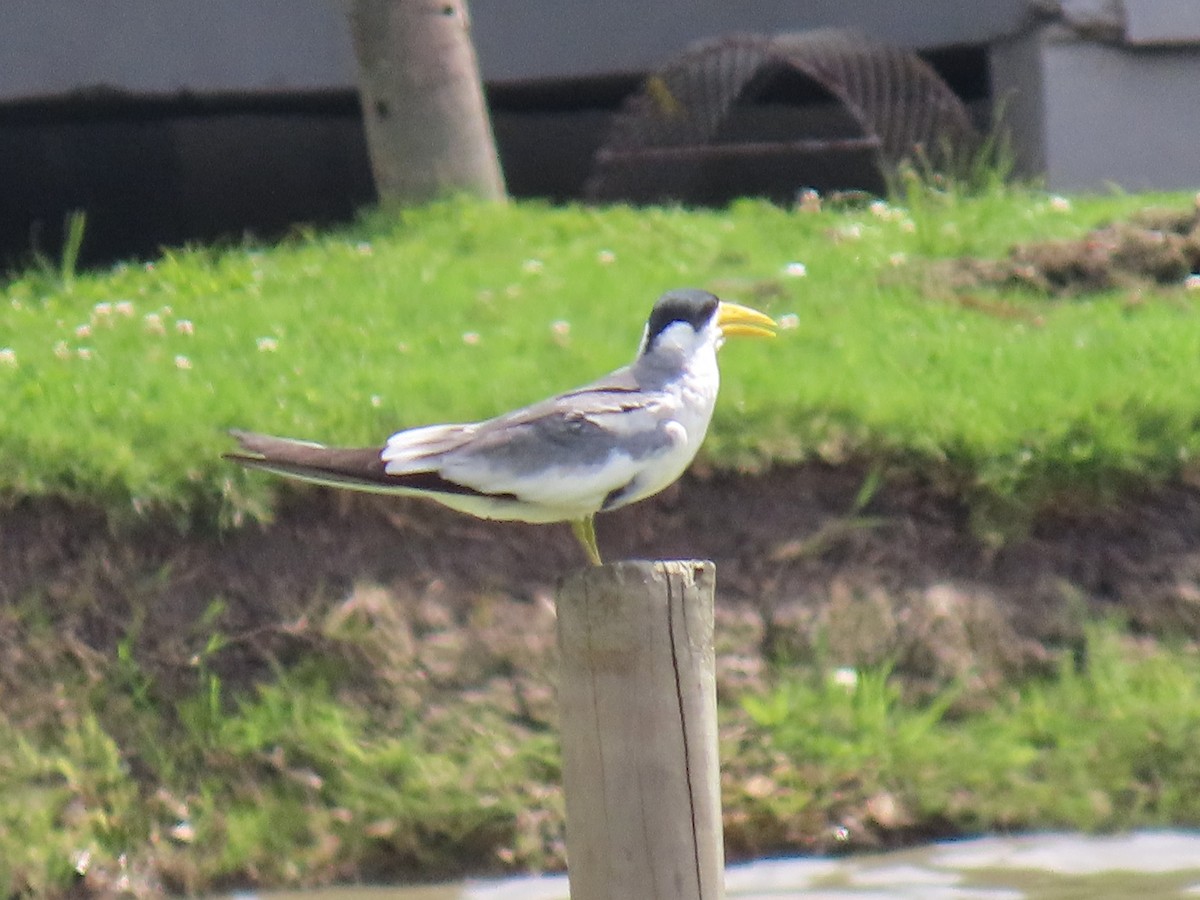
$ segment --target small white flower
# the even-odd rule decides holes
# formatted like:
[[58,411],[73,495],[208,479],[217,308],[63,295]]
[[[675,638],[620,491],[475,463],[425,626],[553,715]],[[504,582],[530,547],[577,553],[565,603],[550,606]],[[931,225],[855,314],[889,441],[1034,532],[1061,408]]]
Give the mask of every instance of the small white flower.
[[1189,274],[1184,280],[1184,286],[1186,290],[1193,291],[1200,290],[1200,274]]
[[61,340],[54,345],[53,350],[55,356],[60,359],[66,359],[70,357],[71,353],[66,342]]
[[6,347],[4,348],[0,348],[0,364],[12,367],[17,367],[17,358],[15,350],[11,348]]
[[858,681],[858,674],[855,668],[851,667],[838,667],[832,674],[832,680],[834,684],[847,690],[853,690],[857,687]]
[[891,205],[882,200],[875,200],[868,207],[871,214],[884,221],[892,222],[902,220],[905,216],[905,212],[903,208]]
[[120,315],[126,317],[132,317],[134,313],[134,306],[131,300],[123,300],[117,302],[114,306],[115,311]]
[[194,325],[192,321],[187,319],[181,319],[176,321],[175,326],[176,331],[183,335],[190,336],[194,334]]
[[797,278],[807,277],[807,269],[805,264],[801,262],[788,262],[783,269],[783,274],[788,277]]
[[82,338],[91,336],[92,332],[91,324],[80,324],[75,329],[75,336]]
[[186,355],[177,355],[174,359],[175,367],[181,370],[190,370],[192,367],[192,362]]
[[275,352],[278,348],[278,342],[276,338],[268,336],[256,338],[256,343],[257,349],[261,352]]
[[462,335],[462,339],[464,343],[470,346],[478,345],[481,339],[479,334],[476,332],[467,332]]
[[188,821],[184,820],[177,823],[169,829],[168,834],[174,840],[181,843],[191,843],[195,838],[196,834],[194,826]]
[[915,233],[916,229],[916,225],[913,220],[905,218],[900,223],[900,227],[901,231],[908,234]]
[[1055,195],[1049,198],[1048,204],[1050,209],[1056,212],[1068,212],[1072,209],[1071,202],[1066,197]]
[[903,252],[893,252],[888,258],[889,264],[894,267],[899,267],[904,265],[907,261],[907,255]]
[[606,249],[602,249],[597,252],[597,261],[603,265],[610,265],[616,261],[616,255],[612,250]]
[[801,191],[798,196],[797,203],[797,209],[802,212],[807,213],[817,213],[821,211],[821,198],[819,192],[814,189],[808,188]]
[[112,303],[108,302],[97,302],[93,308],[93,315],[97,318],[106,318],[112,315],[113,309]]
[[76,349],[76,354],[79,359],[86,361],[92,359],[93,355],[92,349],[87,347],[80,347]]
[[799,318],[797,314],[793,313],[788,313],[779,317],[779,328],[782,330],[790,330],[798,328],[799,322]]
[[837,229],[835,235],[838,239],[845,240],[857,240],[862,237],[863,231],[861,224],[857,223],[851,223]]
[[148,313],[143,318],[144,325],[147,331],[152,334],[159,335],[165,334],[165,327],[161,315],[157,313]]
[[522,265],[522,270],[529,274],[537,274],[543,272],[544,264],[540,259],[531,258],[524,261]]
[[571,327],[570,323],[564,320],[556,320],[551,325],[551,330],[556,336],[565,337],[570,334]]
[[382,404],[382,398],[377,394],[372,394],[369,399],[370,405],[374,408],[380,408]]

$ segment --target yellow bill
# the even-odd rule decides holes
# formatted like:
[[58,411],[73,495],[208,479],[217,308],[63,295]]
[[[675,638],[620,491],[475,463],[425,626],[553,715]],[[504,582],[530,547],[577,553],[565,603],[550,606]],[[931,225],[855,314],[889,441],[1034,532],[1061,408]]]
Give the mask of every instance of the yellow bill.
[[777,323],[767,315],[751,308],[723,300],[718,307],[718,323],[724,336],[770,337],[774,337]]

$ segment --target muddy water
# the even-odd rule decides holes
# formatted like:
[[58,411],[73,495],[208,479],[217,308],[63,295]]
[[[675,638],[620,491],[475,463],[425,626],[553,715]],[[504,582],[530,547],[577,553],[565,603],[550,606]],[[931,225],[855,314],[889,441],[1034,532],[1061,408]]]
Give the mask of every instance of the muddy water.
[[[1200,832],[1161,831],[1106,837],[1053,834],[982,838],[942,843],[891,853],[850,857],[762,860],[727,868],[727,900],[1029,900],[1169,900],[1200,897]],[[473,882],[421,888],[385,887],[233,895],[239,900],[568,900],[567,879],[562,875]]]

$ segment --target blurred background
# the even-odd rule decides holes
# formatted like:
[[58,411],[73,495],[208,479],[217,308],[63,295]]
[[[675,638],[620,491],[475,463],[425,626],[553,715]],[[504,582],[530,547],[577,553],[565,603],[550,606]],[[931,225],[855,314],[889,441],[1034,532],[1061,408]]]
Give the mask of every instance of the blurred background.
[[[716,203],[749,193],[788,203],[805,189],[882,192],[900,145],[966,157],[1004,141],[1004,163],[1058,191],[1189,187],[1200,172],[1200,3],[1189,0],[769,0],[738,4],[722,0],[613,0],[600,4],[474,0],[473,33],[508,191],[514,196],[569,200]],[[57,257],[70,211],[87,213],[84,263],[155,254],[159,247],[191,241],[277,236],[298,225],[343,222],[375,198],[355,83],[355,59],[343,5],[333,0],[91,0],[9,0],[0,48],[0,261],[7,269],[40,254]]]

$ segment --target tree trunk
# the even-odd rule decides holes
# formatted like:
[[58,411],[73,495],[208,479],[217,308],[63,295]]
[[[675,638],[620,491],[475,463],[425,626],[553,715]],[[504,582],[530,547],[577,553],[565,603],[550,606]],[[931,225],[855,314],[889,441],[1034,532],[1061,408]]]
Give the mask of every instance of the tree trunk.
[[381,203],[416,204],[454,193],[467,193],[491,200],[503,200],[506,195],[471,38],[466,0],[345,0],[358,63],[360,96],[370,159]]

